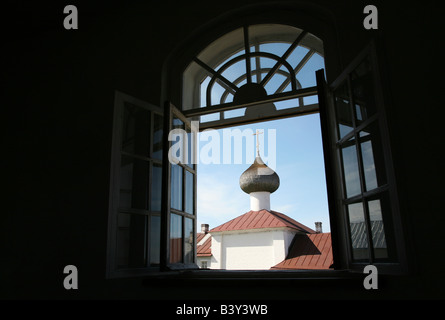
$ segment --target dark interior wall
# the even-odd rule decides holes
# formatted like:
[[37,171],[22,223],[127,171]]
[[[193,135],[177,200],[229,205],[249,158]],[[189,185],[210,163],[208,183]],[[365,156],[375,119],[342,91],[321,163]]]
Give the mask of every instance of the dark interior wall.
[[[171,51],[195,30],[221,15],[259,1],[158,1],[145,4],[72,2],[79,8],[79,30],[63,30],[63,4],[10,3],[3,20],[4,65],[2,69],[4,142],[4,154],[7,191],[1,226],[1,298],[209,298],[207,293],[191,292],[199,284],[158,282],[152,286],[142,286],[140,279],[105,280],[109,180],[114,91],[118,90],[154,104],[160,104],[161,94],[162,65]],[[386,278],[382,288],[374,292],[365,291],[362,287],[344,286],[319,282],[312,286],[293,283],[272,282],[267,286],[260,282],[247,286],[238,282],[216,283],[211,297],[239,298],[269,298],[268,292],[274,290],[276,298],[318,298],[343,297],[348,298],[443,297],[443,211],[440,207],[440,176],[443,160],[441,149],[443,135],[438,114],[443,102],[439,99],[441,91],[437,75],[442,69],[443,49],[440,45],[441,33],[439,2],[417,3],[374,1],[379,10],[379,31],[366,31],[362,26],[364,1],[320,1],[312,2],[331,12],[338,29],[339,62],[335,65],[345,66],[374,35],[381,39],[387,80],[391,101],[388,113],[406,235],[413,253],[416,268],[410,276]],[[63,287],[63,266],[75,264],[79,270],[79,290],[66,291]],[[334,78],[341,69],[334,66],[329,77]],[[305,290],[294,290],[301,285]]]

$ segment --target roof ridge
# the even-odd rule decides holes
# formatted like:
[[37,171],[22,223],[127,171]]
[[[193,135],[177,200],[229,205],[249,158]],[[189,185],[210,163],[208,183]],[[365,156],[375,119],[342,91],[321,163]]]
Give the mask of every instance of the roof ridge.
[[234,220],[240,218],[244,215],[248,213],[253,210],[251,210],[249,211],[244,213],[220,225],[215,227],[208,231],[210,232],[214,231],[214,230],[230,223]]
[[310,234],[315,233],[315,231],[292,218],[282,213],[272,210],[262,209],[260,210],[251,210],[224,223],[210,230],[209,232],[211,232],[241,230],[288,227]]
[[288,216],[280,212],[276,211],[270,210],[270,213],[277,217],[277,218],[293,225],[299,229],[303,229],[303,231],[305,231],[309,233],[316,233],[315,230],[312,229],[303,224]]

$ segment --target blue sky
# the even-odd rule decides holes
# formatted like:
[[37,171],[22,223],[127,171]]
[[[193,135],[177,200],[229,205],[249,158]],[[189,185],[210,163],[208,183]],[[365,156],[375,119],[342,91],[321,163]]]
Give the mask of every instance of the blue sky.
[[[323,225],[323,232],[330,232],[325,178],[324,163],[322,148],[319,114],[315,114],[236,127],[242,130],[250,127],[254,133],[257,129],[264,132],[266,143],[268,138],[268,129],[276,129],[276,171],[280,178],[280,186],[278,190],[271,194],[271,209],[281,212],[314,229],[314,222],[321,221]],[[243,171],[247,169],[251,163],[246,163],[244,154],[242,164],[198,164],[198,182],[197,187],[198,209],[198,228],[203,223],[208,223],[211,228],[215,227],[245,213],[250,210],[250,197],[239,188],[239,178]],[[266,146],[260,144],[260,152],[263,157],[268,155]],[[200,142],[200,150],[209,142]],[[255,146],[248,152],[255,156]],[[220,137],[223,137],[222,130],[218,130]],[[244,142],[243,148],[247,147]]]

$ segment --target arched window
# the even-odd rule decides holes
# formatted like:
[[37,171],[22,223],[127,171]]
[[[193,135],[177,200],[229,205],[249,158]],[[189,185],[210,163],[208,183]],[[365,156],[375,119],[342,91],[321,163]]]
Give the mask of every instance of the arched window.
[[[186,162],[170,163],[167,155],[172,144],[168,137],[171,130],[180,128],[191,136],[193,132],[191,120],[199,120],[199,129],[224,127],[319,112],[321,122],[335,269],[348,269],[361,272],[366,264],[379,265],[379,272],[404,272],[407,267],[406,248],[401,221],[388,127],[385,113],[387,100],[383,90],[382,68],[378,65],[379,53],[374,44],[368,45],[343,71],[331,26],[302,11],[298,16],[307,24],[323,33],[322,40],[309,32],[289,24],[269,23],[265,24],[249,23],[228,28],[229,32],[212,38],[213,30],[184,54],[178,49],[186,49],[185,44],[179,47],[168,63],[162,97],[165,103],[163,111],[125,95],[117,95],[113,142],[113,156],[110,193],[108,265],[107,273],[110,277],[147,272],[151,270],[170,270],[196,267],[196,187],[196,163]],[[121,117],[125,110],[134,111],[128,104],[135,105],[144,113],[150,112],[150,121],[136,121],[138,129],[131,132],[142,147],[130,151],[123,142],[127,137],[125,122],[133,119]],[[277,15],[287,21],[295,20],[296,11],[280,11]],[[326,81],[324,52],[328,52],[326,60],[330,74],[337,72],[339,78]],[[139,167],[121,157],[137,160]],[[134,174],[140,166],[145,174]],[[134,215],[130,222],[126,214]],[[162,144],[158,139],[162,130]],[[162,178],[159,172],[162,163]],[[156,117],[164,121],[155,121]]]
[[323,42],[311,33],[292,26],[279,24],[258,24],[241,27],[228,33],[211,43],[195,57],[187,67],[183,75],[182,98],[182,109],[187,116],[200,116],[200,121],[203,127],[225,126],[236,123],[253,121],[259,118],[280,117],[317,111],[318,105],[316,86],[315,71],[324,67]]

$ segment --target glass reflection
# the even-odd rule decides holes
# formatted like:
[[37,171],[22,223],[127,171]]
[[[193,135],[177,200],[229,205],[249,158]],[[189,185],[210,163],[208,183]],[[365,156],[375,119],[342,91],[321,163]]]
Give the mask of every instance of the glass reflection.
[[117,259],[117,268],[137,267],[141,267],[145,266],[145,243],[140,239],[145,239],[146,231],[146,216],[142,215],[122,213],[118,213],[117,247],[116,249]]
[[170,263],[176,263],[182,261],[182,217],[178,215],[171,213],[170,236]]
[[366,191],[369,191],[386,183],[386,176],[383,163],[383,155],[381,150],[382,148],[378,133],[377,122],[374,122],[359,133],[360,137],[360,145],[362,156],[362,160],[364,172],[364,176]]
[[366,190],[370,190],[375,188],[378,186],[377,181],[375,166],[372,147],[371,141],[368,141],[361,143],[361,150],[362,154],[364,171],[366,187]]
[[157,159],[162,160],[162,149],[163,129],[163,116],[156,114],[154,114],[154,118],[153,147],[153,152],[152,157]]
[[178,210],[183,210],[182,203],[182,196],[183,176],[183,169],[181,166],[177,165],[171,165],[171,207]]
[[373,79],[371,64],[368,57],[359,64],[359,65],[351,74],[351,87],[354,102],[355,106],[355,115],[358,125],[363,121],[367,119],[376,113],[376,108]]
[[160,228],[161,221],[160,216],[156,215],[153,215],[149,218],[151,219],[150,224],[150,263],[153,264],[159,264],[160,262],[160,238],[161,226]]
[[371,225],[372,239],[374,254],[375,258],[387,258],[388,256],[384,227],[380,202],[380,200],[373,200],[368,202],[368,206],[370,221]]
[[187,263],[193,263],[194,261],[194,235],[193,220],[189,218],[185,218],[184,241],[184,262]]
[[149,169],[149,162],[128,156],[122,156],[121,160],[120,175],[120,190],[119,207],[124,208],[130,208],[147,209],[148,197],[147,198],[148,193]]
[[187,213],[194,214],[194,209],[193,211],[194,203],[194,176],[191,172],[187,171],[186,170],[186,174],[185,197],[185,210]]
[[[186,141],[188,136],[184,134],[184,124],[179,118],[173,117],[172,129],[177,131],[172,131],[171,142],[171,146],[169,152],[169,157],[171,156],[176,163],[179,162],[183,163],[187,160],[187,156],[186,151],[187,145]],[[170,140],[170,134],[169,137]]]
[[193,163],[195,159],[194,159],[193,155],[195,151],[195,145],[193,140],[195,135],[191,133],[191,129],[190,128],[186,128],[186,149],[186,159],[185,163],[188,167],[193,168]]
[[335,97],[335,105],[337,117],[338,129],[339,135],[339,139],[343,138],[347,134],[353,129],[353,125],[351,112],[350,105],[350,99],[348,89],[347,82],[344,82],[340,87],[336,89],[334,93]]
[[360,259],[369,259],[368,248],[368,244],[366,226],[363,206],[362,201],[361,202],[348,205],[348,210],[349,220],[352,251],[353,259],[359,260]]
[[126,103],[124,109],[122,135],[122,150],[126,152],[145,156],[149,156],[151,135],[150,134],[150,112],[144,108],[138,107],[129,103]]
[[361,191],[360,183],[358,162],[357,157],[356,146],[354,143],[354,139],[352,138],[345,144],[346,146],[342,148],[342,159],[343,163],[344,179],[346,187],[346,194],[347,198],[359,194]]
[[161,210],[162,182],[162,166],[159,164],[153,164],[152,169],[152,176],[151,197],[151,205],[150,207],[152,211],[159,211]]

